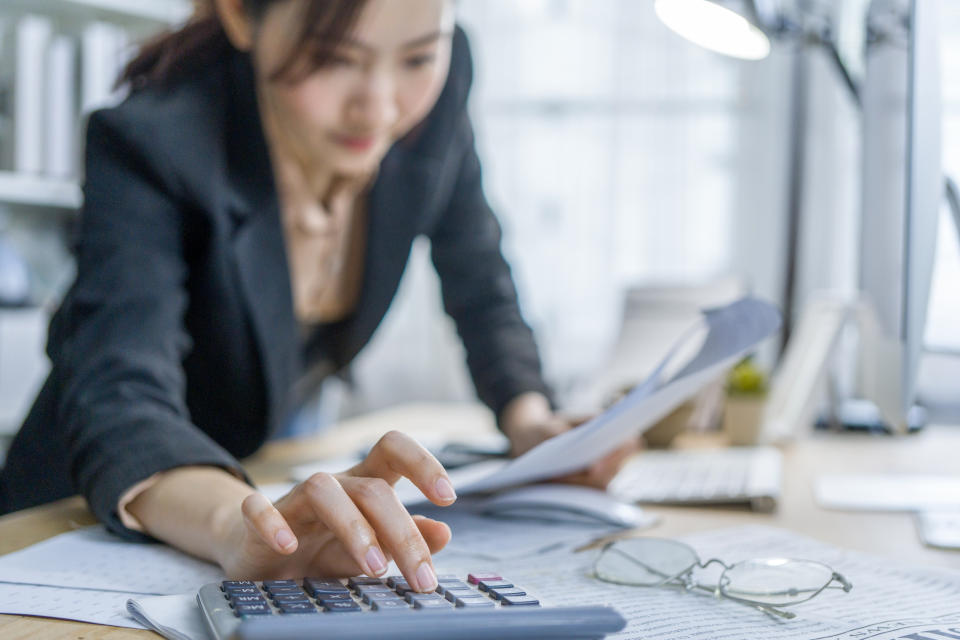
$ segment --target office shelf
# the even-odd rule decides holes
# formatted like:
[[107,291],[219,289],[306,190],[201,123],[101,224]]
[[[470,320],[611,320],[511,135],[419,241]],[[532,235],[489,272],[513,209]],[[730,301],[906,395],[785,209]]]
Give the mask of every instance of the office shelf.
[[190,0],[3,0],[0,13],[12,12],[35,13],[81,21],[102,20],[120,25],[133,26],[170,25],[184,21],[191,14],[192,6]]
[[34,207],[64,212],[72,212],[78,210],[82,202],[82,192],[79,186],[75,181],[20,174],[12,172],[0,171],[0,205],[4,204]]

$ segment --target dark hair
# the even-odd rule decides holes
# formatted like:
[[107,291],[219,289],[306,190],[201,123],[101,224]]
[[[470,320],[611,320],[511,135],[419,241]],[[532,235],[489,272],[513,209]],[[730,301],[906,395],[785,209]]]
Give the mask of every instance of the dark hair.
[[[201,68],[230,50],[231,45],[214,8],[214,0],[201,0],[191,20],[178,30],[164,33],[144,45],[137,56],[126,66],[118,81],[118,85],[129,84],[133,91],[147,86],[168,84],[193,70]],[[301,29],[293,37],[289,53],[281,65],[270,73],[270,78],[294,81],[327,64],[336,48],[355,24],[367,0],[243,0],[246,11],[254,22],[261,20],[269,7],[280,2],[306,3]]]

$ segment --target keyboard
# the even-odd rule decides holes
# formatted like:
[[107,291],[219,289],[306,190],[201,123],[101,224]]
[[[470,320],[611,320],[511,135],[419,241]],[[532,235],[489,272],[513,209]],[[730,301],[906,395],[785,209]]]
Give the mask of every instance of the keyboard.
[[400,575],[383,579],[358,577],[347,580],[308,578],[301,580],[229,581],[204,585],[196,598],[213,640],[288,640],[314,638],[429,640],[495,637],[499,640],[534,638],[598,639],[624,628],[626,621],[615,609],[603,606],[553,607],[542,605],[539,599],[521,587],[492,572],[481,572],[467,575],[465,580],[453,575],[440,575],[435,593],[416,593]]
[[629,462],[611,482],[607,490],[622,501],[659,504],[748,504],[754,511],[773,511],[780,494],[782,477],[782,453],[774,447],[732,447],[720,449],[709,449],[646,451]]

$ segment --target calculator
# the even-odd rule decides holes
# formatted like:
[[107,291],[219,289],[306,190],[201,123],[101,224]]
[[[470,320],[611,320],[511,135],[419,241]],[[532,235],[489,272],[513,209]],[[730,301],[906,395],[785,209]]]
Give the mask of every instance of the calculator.
[[542,605],[538,598],[522,587],[493,572],[475,572],[461,578],[454,575],[439,575],[437,589],[430,593],[416,593],[401,575],[384,579],[357,577],[346,580],[313,578],[298,580],[228,581],[202,586],[197,597],[204,620],[214,640],[292,640],[336,638],[355,640],[413,640],[460,640],[495,637],[499,640],[527,638],[598,639],[624,628],[627,622],[614,608],[603,606],[552,607]]

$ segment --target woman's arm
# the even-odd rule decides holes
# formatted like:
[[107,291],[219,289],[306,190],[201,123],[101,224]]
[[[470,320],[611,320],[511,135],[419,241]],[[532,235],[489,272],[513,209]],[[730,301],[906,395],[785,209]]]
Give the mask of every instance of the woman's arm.
[[85,496],[95,515],[113,531],[128,538],[141,537],[121,525],[116,509],[121,494],[153,474],[189,464],[230,468],[240,477],[243,473],[237,461],[192,423],[185,399],[186,382],[182,362],[193,346],[184,326],[189,272],[185,242],[190,233],[178,182],[169,168],[176,166],[141,126],[125,120],[125,110],[115,109],[92,114],[87,131],[85,200],[78,237],[76,281],[66,296],[51,328],[50,349],[58,383],[57,424],[68,449],[70,473],[77,490]]

